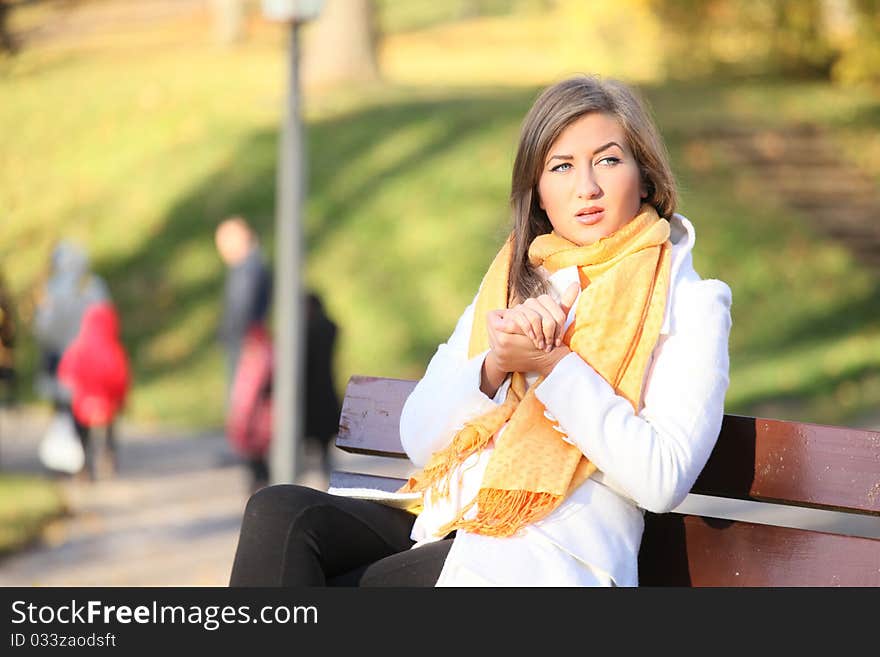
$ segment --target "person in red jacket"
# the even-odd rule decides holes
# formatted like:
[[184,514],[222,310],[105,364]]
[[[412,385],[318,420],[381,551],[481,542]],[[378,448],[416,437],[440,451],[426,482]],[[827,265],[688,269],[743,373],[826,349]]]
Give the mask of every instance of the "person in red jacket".
[[86,456],[85,470],[91,479],[95,477],[95,461],[90,448],[90,428],[97,426],[105,426],[107,435],[105,464],[112,473],[116,470],[116,449],[113,432],[114,419],[124,404],[130,384],[129,361],[119,338],[119,318],[113,305],[107,301],[93,304],[85,311],[78,335],[65,351],[58,368],[59,381],[71,390],[73,416]]

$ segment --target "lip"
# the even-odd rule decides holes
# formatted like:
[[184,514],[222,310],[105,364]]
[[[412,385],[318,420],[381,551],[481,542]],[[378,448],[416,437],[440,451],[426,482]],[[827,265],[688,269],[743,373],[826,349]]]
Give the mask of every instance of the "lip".
[[604,218],[605,212],[604,208],[596,206],[581,208],[575,215],[575,220],[584,225],[593,225],[599,222]]

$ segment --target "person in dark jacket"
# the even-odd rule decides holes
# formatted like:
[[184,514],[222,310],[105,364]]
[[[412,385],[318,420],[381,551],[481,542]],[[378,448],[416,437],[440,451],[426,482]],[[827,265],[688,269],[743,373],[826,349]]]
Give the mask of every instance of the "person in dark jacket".
[[215,243],[221,258],[228,267],[223,300],[223,313],[218,335],[226,350],[230,383],[233,379],[241,349],[242,342],[250,326],[255,323],[265,323],[271,299],[271,274],[264,258],[257,236],[247,222],[240,215],[223,220],[215,232]]
[[[271,299],[271,276],[256,235],[245,219],[239,216],[232,216],[220,223],[215,232],[216,247],[227,269],[223,301],[223,312],[219,329],[219,338],[225,348],[227,360],[229,406],[232,410],[235,406],[233,395],[243,343],[251,327],[265,325]],[[255,491],[268,483],[269,473],[265,453],[242,454],[251,472],[251,489]],[[236,442],[230,435],[230,441],[234,446]]]
[[306,339],[305,404],[305,435],[307,439],[314,441],[320,451],[323,469],[328,473],[331,468],[330,457],[330,443],[337,432],[340,418],[340,407],[335,388],[332,363],[337,333],[337,326],[326,313],[320,298],[314,292],[309,292],[306,297],[307,332]]

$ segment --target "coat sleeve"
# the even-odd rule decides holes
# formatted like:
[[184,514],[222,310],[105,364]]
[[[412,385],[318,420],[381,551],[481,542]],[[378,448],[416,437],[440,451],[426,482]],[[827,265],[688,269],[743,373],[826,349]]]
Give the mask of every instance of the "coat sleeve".
[[402,446],[413,463],[421,468],[433,453],[449,444],[457,431],[467,422],[491,410],[497,404],[480,390],[481,367],[488,350],[468,360],[468,352],[471,328],[473,322],[474,302],[472,302],[459,319],[453,333],[447,342],[440,345],[431,360],[424,375],[405,402],[400,418],[400,434]]
[[686,497],[708,459],[717,439],[723,417],[723,404],[729,381],[728,341],[731,324],[730,312],[731,294],[727,284],[714,280],[689,282],[676,290],[673,313],[674,328],[670,335],[661,335],[646,381],[643,409],[637,415],[628,401],[615,393],[613,389],[593,368],[574,353],[564,357],[536,390],[536,395],[567,436],[599,469],[613,487],[629,496],[640,507],[656,513],[666,512],[678,506]]

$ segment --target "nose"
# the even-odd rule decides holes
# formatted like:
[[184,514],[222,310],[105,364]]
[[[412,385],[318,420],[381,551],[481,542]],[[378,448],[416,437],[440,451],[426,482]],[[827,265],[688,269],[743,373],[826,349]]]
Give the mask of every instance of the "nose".
[[581,173],[578,177],[576,191],[578,198],[589,199],[598,197],[601,193],[601,189],[593,174],[591,167],[581,167]]

